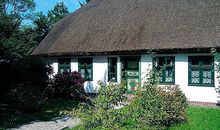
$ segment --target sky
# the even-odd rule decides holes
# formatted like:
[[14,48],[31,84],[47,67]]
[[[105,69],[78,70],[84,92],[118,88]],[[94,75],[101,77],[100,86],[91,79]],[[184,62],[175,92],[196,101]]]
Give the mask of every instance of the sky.
[[[43,12],[46,16],[48,12],[49,11],[54,8],[54,6],[57,4],[55,3],[61,2],[63,1],[64,3],[68,8],[69,12],[73,12],[80,8],[80,4],[79,4],[78,0],[35,0],[34,1],[36,4],[35,11],[38,12]],[[32,21],[28,20],[23,20],[22,23],[22,25],[32,25]],[[84,0],[79,0],[83,3],[86,1]]]
[[[71,12],[72,12],[78,9],[79,7],[80,9],[80,6],[78,0],[38,0],[34,0],[36,4],[36,11],[39,12],[44,12],[42,13],[47,14],[48,11],[52,9],[53,9],[53,7],[57,4],[55,3],[61,2],[63,1],[66,6],[68,7],[70,13]],[[81,0],[82,2],[84,1],[82,0]]]

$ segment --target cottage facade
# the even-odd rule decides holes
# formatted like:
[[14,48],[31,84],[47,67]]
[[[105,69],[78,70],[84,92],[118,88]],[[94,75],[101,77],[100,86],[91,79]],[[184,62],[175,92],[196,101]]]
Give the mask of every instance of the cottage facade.
[[161,85],[179,85],[182,90],[186,95],[188,99],[192,101],[213,102],[217,102],[217,95],[215,88],[219,86],[218,74],[216,69],[217,59],[210,52],[211,48],[219,49],[220,45],[220,1],[206,0],[112,0],[92,0],[89,4],[85,6],[61,20],[55,26],[32,54],[45,57],[52,66],[55,74],[59,72],[70,71],[79,71],[82,75],[85,81],[85,92],[94,93],[98,92],[98,80],[106,83],[111,82],[116,82],[120,83],[123,79],[127,82],[128,92],[131,93],[135,90],[135,83],[144,83],[146,74],[150,69],[154,68],[160,72],[160,81]]

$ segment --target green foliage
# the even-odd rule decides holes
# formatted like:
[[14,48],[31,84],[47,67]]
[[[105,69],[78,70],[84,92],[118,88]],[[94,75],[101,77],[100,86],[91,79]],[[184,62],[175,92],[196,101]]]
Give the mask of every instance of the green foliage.
[[[217,77],[219,80],[220,76],[220,54],[217,49],[213,48],[211,48],[211,52],[215,57],[215,62],[218,62],[216,63],[215,64],[215,70],[217,73]],[[220,86],[219,84],[216,88],[216,91],[218,95],[219,100],[218,101],[217,105],[220,105]]]
[[[33,51],[36,47],[48,33],[54,24],[56,22],[63,17],[68,14],[67,8],[62,3],[55,6],[54,10],[50,11],[50,19],[46,16],[45,18],[43,14],[39,14],[39,19],[33,19],[35,6],[34,0],[1,0],[0,5],[0,70],[0,81],[1,85],[0,90],[0,108],[4,105],[4,110],[0,109],[0,114],[1,113],[7,113],[4,111],[13,111],[13,113],[23,113],[37,111],[41,109],[45,104],[47,99],[45,96],[44,91],[48,84],[48,73],[50,73],[50,67],[47,67],[42,60],[34,57],[30,56]],[[22,24],[22,20],[34,20],[34,26],[27,26]],[[3,117],[1,114],[0,116],[2,119]]]
[[0,78],[1,85],[0,92],[1,96],[1,100],[0,101],[10,105],[17,109],[24,111],[34,111],[40,109],[41,106],[44,102],[46,98],[44,97],[43,96],[44,89],[47,87],[49,78],[47,74],[51,71],[51,69],[45,65],[43,61],[41,59],[35,58],[26,58],[26,59],[18,61],[13,63],[9,62],[10,63],[4,63],[0,64],[0,71],[1,71],[0,75],[1,79]]
[[35,31],[36,31],[38,35],[36,39],[37,42],[41,42],[44,38],[49,32],[55,24],[56,23],[63,18],[69,14],[68,8],[65,6],[63,2],[60,2],[55,5],[53,9],[48,12],[47,15],[45,15],[41,12],[36,14],[38,15],[36,17],[33,22],[33,23],[35,27]]
[[149,77],[147,81],[144,83],[143,87],[139,88],[135,95],[135,99],[134,100],[129,106],[129,113],[133,113],[128,116],[131,117],[131,122],[133,125],[134,123],[136,128],[142,128],[143,124],[144,124],[151,127],[164,128],[168,127],[174,124],[180,123],[186,121],[186,116],[187,100],[185,96],[178,87],[174,87],[168,86],[158,87],[158,78],[156,78],[158,74],[154,73],[156,72],[151,72],[148,77]]
[[101,87],[97,96],[95,99],[90,99],[92,103],[92,105],[86,104],[87,103],[82,103],[79,108],[75,113],[78,117],[79,116],[83,123],[83,127],[87,129],[120,129],[123,124],[124,119],[125,121],[124,111],[114,108],[118,105],[120,105],[120,103],[126,100],[126,96],[125,95],[126,91],[125,86],[124,84],[114,85],[116,84],[105,85],[102,83],[100,83],[100,87]]
[[82,104],[78,110],[73,114],[78,115],[83,122],[81,127],[83,127],[86,129],[165,129],[170,126],[186,121],[186,109],[188,105],[187,100],[185,96],[177,86],[172,87],[170,86],[158,87],[159,80],[158,79],[159,74],[154,72],[149,73],[146,77],[147,79],[143,86],[138,88],[135,93],[132,101],[128,105],[124,105],[118,110],[116,106],[120,103],[127,103],[126,85],[117,85],[111,84],[105,87],[103,84],[99,84],[102,86],[99,92],[97,97],[91,101],[93,105]]
[[0,12],[1,12],[0,14],[10,14],[17,15],[21,16],[28,12],[33,11],[36,5],[34,1],[35,0],[1,0],[0,7]]
[[33,88],[33,86],[28,84],[20,84],[20,87],[19,85],[13,86],[11,86],[12,88],[8,94],[6,95],[7,99],[6,97],[5,99],[10,102],[8,103],[10,107],[12,107],[18,111],[22,113],[29,113],[41,110],[45,104],[47,100],[47,98],[45,98],[45,96],[42,91],[41,91],[37,88]]
[[68,8],[65,6],[63,2],[59,2],[61,3],[57,3],[53,9],[54,10],[52,10],[48,12],[48,17],[51,24],[52,22],[52,26],[54,24],[63,18],[67,15],[69,14]]

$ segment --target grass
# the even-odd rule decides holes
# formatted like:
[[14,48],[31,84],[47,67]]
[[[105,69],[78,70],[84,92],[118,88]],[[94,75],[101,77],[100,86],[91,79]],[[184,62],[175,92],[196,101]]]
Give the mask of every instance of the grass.
[[171,128],[169,129],[172,130],[219,130],[220,128],[220,109],[218,108],[199,107],[198,107],[192,106],[188,108],[188,121],[187,123],[178,125]]
[[78,104],[78,102],[77,101],[63,100],[51,100],[41,111],[33,113],[24,113],[16,114],[12,111],[4,114],[9,116],[4,117],[3,119],[1,115],[0,122],[0,130],[1,130],[1,126],[3,128],[10,128],[14,127],[28,123],[32,122],[33,121],[48,121],[58,116],[60,116],[60,112],[63,111],[67,111],[71,110],[77,106]]

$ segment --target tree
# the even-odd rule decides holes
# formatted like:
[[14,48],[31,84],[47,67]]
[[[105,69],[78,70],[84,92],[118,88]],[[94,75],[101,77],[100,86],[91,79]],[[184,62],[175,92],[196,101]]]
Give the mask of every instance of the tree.
[[54,24],[63,18],[67,15],[69,14],[68,8],[67,8],[63,2],[59,2],[61,3],[57,3],[53,9],[54,10],[52,10],[48,12],[48,16],[49,20],[52,25]]
[[38,43],[42,41],[44,38],[49,32],[55,24],[57,22],[69,14],[68,8],[67,8],[63,2],[59,2],[61,3],[57,3],[51,11],[48,11],[47,15],[45,15],[41,12],[37,14],[37,18],[34,21],[35,28],[38,34],[38,36],[36,40],[38,41]]
[[35,0],[2,0],[0,4],[1,10],[2,13],[7,14],[5,13],[15,14],[19,14],[30,11],[30,10],[34,10],[34,9],[36,5],[34,1]]
[[[28,48],[20,45],[21,44],[30,46],[28,44],[24,44],[32,40],[32,36],[31,39],[30,39],[29,35],[26,35],[30,33],[25,33],[25,29],[20,27],[23,19],[27,19],[30,14],[34,9],[35,8],[35,4],[33,0],[2,0],[0,4],[0,46],[3,48],[7,48],[3,50],[8,52],[1,52],[4,54],[8,54],[9,57],[9,52],[13,53],[10,55],[13,55],[13,58],[9,58],[12,60],[12,59],[17,60],[18,57],[21,57],[22,54],[19,54],[23,48]],[[21,38],[27,39],[25,40],[20,40],[18,39],[23,39]],[[28,36],[29,38],[24,38],[24,37]],[[6,59],[0,59],[3,60],[8,60]],[[3,57],[5,56],[1,56],[1,58]]]

